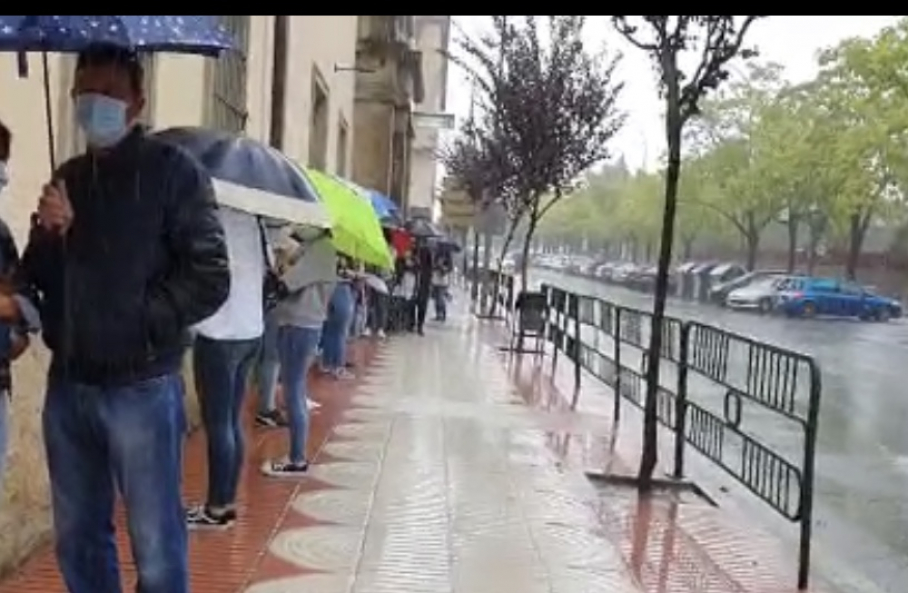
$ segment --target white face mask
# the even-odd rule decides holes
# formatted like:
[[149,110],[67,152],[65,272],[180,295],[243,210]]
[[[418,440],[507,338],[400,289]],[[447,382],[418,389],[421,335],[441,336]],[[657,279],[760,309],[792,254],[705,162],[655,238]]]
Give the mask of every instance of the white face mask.
[[0,161],[0,193],[8,185],[9,181],[8,164],[4,161]]

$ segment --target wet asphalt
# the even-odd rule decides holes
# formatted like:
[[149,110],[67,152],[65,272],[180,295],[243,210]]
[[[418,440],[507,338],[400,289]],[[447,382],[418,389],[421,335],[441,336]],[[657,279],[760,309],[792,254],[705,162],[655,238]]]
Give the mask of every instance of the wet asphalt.
[[[895,320],[885,323],[822,319],[805,320],[753,314],[671,299],[668,313],[672,316],[704,322],[810,355],[820,364],[823,386],[817,454],[814,534],[815,566],[843,590],[870,593],[908,592],[908,320]],[[546,270],[534,270],[533,282],[546,282],[628,306],[650,310],[652,296],[595,281]],[[783,536],[796,542],[796,527],[773,515],[766,507],[767,521]]]

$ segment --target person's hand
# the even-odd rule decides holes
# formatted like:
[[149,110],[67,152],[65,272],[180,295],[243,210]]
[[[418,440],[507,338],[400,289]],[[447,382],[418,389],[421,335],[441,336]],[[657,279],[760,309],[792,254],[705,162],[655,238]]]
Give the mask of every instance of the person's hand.
[[19,304],[12,294],[0,292],[0,321],[8,323],[14,323],[19,319],[20,315]]
[[67,194],[65,184],[62,180],[44,185],[42,194],[39,199],[37,212],[40,224],[45,230],[57,232],[61,235],[65,235],[72,223],[73,217],[73,210]]

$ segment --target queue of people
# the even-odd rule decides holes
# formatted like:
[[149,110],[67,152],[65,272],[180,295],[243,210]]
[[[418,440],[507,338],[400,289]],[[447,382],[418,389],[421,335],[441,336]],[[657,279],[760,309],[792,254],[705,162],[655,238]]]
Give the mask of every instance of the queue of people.
[[[40,331],[52,354],[42,420],[50,479],[58,565],[70,593],[119,593],[121,589],[113,516],[117,493],[124,503],[140,591],[144,593],[189,593],[188,529],[228,529],[237,522],[240,475],[246,460],[243,417],[248,383],[255,374],[258,396],[254,421],[257,426],[287,428],[288,444],[285,454],[262,462],[260,472],[275,478],[298,478],[308,471],[307,445],[311,402],[307,379],[313,367],[334,381],[353,378],[347,347],[350,336],[385,337],[397,301],[404,299],[405,328],[422,335],[430,298],[435,300],[435,319],[445,321],[450,261],[421,245],[400,260],[394,276],[368,284],[380,274],[336,253],[326,231],[304,235],[288,226],[216,205],[211,178],[190,155],[150,135],[137,123],[145,103],[142,65],[134,52],[98,45],[78,55],[72,92],[75,116],[89,144],[86,152],[63,163],[40,192],[33,226],[21,259],[8,228],[0,220],[0,479],[6,444],[7,405],[12,392],[10,365],[28,346],[29,336]],[[182,454],[186,429],[182,359],[190,342],[203,428],[207,435],[208,483],[204,499],[187,505],[182,493]],[[0,192],[6,186],[13,139],[8,128],[0,124]],[[279,384],[285,411],[277,406]]]

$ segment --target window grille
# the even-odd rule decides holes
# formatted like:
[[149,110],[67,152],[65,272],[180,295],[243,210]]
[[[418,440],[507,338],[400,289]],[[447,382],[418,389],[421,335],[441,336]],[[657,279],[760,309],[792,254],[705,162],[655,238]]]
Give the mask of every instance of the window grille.
[[218,16],[219,21],[232,35],[237,47],[238,51],[224,52],[213,65],[212,92],[208,125],[213,128],[237,133],[244,131],[248,114],[247,107],[247,55],[249,42],[250,16]]

